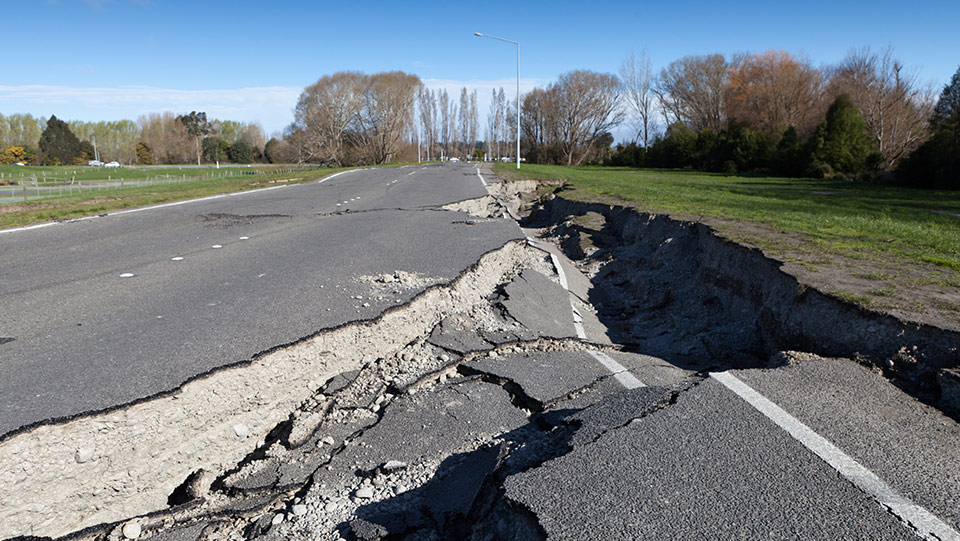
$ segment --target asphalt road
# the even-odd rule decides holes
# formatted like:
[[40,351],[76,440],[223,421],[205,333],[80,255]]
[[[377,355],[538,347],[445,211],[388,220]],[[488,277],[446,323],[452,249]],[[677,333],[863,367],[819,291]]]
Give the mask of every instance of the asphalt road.
[[[171,389],[194,376],[349,321],[374,317],[386,308],[406,301],[430,283],[450,281],[486,252],[522,235],[514,221],[502,220],[463,224],[466,215],[439,210],[437,206],[487,194],[473,166],[413,167],[348,172],[319,183],[288,186],[0,234],[0,357],[0,435],[32,423],[112,407]],[[369,297],[370,287],[360,277],[400,271],[417,274],[417,287],[400,288],[388,298]]]

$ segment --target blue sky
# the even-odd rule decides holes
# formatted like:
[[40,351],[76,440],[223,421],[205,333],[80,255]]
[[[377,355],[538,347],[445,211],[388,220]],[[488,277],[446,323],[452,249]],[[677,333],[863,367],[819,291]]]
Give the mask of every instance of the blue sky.
[[0,114],[20,112],[75,120],[114,120],[157,111],[208,111],[208,116],[239,121],[259,121],[269,133],[280,130],[292,120],[292,108],[302,88],[324,75],[341,70],[372,72],[398,69],[419,75],[429,87],[454,89],[464,86],[480,90],[480,111],[486,111],[490,88],[503,85],[511,97],[515,83],[515,47],[473,35],[474,30],[521,41],[521,91],[548,82],[564,71],[583,68],[614,73],[627,53],[646,49],[657,69],[684,55],[781,49],[806,56],[818,65],[838,62],[852,47],[893,48],[895,56],[939,90],[960,65],[960,1],[893,2],[889,1],[726,2],[708,1],[563,2],[361,2],[210,0],[36,0],[4,3],[4,40],[8,61],[0,81]]

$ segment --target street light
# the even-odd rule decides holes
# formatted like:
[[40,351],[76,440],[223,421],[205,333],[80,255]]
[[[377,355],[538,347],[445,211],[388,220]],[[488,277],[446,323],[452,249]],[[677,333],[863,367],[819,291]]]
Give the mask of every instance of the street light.
[[516,41],[498,37],[483,34],[479,32],[474,32],[474,35],[478,37],[485,37],[509,43],[515,44],[517,48],[517,89],[516,93],[517,99],[517,116],[516,129],[517,133],[516,150],[516,166],[518,170],[520,167],[520,109],[519,72],[519,43]]

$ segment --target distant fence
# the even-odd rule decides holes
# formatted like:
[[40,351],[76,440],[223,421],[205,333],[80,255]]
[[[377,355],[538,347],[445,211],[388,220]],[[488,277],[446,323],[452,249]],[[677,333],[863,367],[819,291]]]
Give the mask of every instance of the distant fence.
[[268,170],[230,168],[221,170],[190,170],[190,174],[186,173],[176,174],[167,173],[144,177],[124,178],[122,170],[117,170],[118,175],[111,174],[102,179],[76,180],[75,176],[71,178],[47,176],[35,176],[16,178],[7,177],[2,180],[12,184],[0,185],[0,205],[40,199],[61,197],[94,192],[113,191],[130,188],[171,184],[195,181],[211,180],[252,175],[272,174],[280,174],[305,171],[309,168],[272,168]]

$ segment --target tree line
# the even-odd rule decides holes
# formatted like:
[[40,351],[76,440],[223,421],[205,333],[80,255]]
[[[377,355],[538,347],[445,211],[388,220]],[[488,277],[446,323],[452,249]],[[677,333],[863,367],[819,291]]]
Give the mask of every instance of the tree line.
[[[597,162],[614,165],[693,168],[730,173],[758,171],[782,175],[894,180],[916,186],[960,189],[958,122],[960,118],[960,70],[938,97],[932,89],[919,84],[916,77],[888,49],[878,54],[866,48],[852,51],[838,65],[816,68],[809,61],[782,51],[735,55],[730,60],[718,54],[683,57],[655,73],[647,54],[628,56],[617,75],[581,70],[561,75],[555,83],[525,94],[522,101],[522,153],[529,162],[574,165]],[[610,150],[611,131],[626,121],[632,130],[633,140]]]
[[167,112],[142,115],[136,122],[128,120],[89,122],[73,121],[65,122],[54,115],[48,119],[27,114],[0,115],[0,163],[8,164],[17,162],[34,165],[86,164],[97,157],[103,162],[115,161],[126,164],[180,164],[192,161],[250,163],[254,161],[266,161],[265,151],[266,139],[260,124],[215,120],[207,121],[205,113],[196,112],[180,115]]

